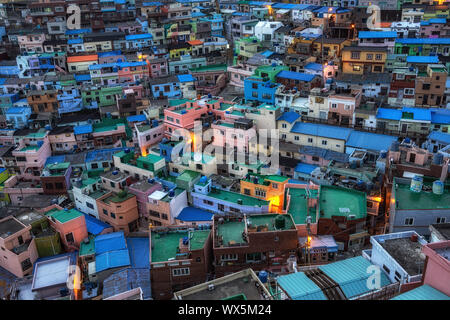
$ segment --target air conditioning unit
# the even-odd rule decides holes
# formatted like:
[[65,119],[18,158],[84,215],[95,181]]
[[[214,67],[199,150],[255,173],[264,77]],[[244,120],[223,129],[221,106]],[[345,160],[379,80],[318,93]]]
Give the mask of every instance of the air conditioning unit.
[[208,287],[208,291],[211,291],[215,289],[215,285],[213,284],[209,284]]
[[354,219],[356,216],[352,214],[353,215],[349,215],[348,218],[350,219]]

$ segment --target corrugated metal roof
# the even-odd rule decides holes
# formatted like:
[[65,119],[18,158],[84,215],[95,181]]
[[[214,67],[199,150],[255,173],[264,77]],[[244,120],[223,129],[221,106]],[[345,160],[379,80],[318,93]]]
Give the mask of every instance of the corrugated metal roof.
[[300,118],[300,115],[298,113],[289,111],[291,112],[285,112],[276,120],[279,121],[286,121],[292,124],[294,122],[299,118]]
[[426,284],[406,292],[395,297],[390,300],[450,300],[450,297],[445,294],[442,292]]
[[318,136],[328,138],[343,140],[347,141],[349,136],[352,131],[352,129],[320,124],[306,123],[296,122],[291,131],[292,133],[296,133],[310,135]]
[[84,125],[76,126],[74,128],[74,134],[76,135],[81,134],[85,134],[92,133],[93,131],[92,125],[90,124],[86,125]]
[[276,77],[289,79],[303,81],[308,82],[312,81],[315,77],[315,75],[298,72],[290,71],[282,70],[284,71],[280,71],[276,76]]
[[358,34],[358,38],[361,39],[370,39],[389,38],[396,38],[397,36],[397,32],[393,31],[360,31]]
[[434,131],[429,134],[428,139],[435,140],[440,142],[444,142],[445,143],[450,144],[450,134],[437,131]]
[[107,298],[136,288],[140,287],[142,291],[142,295],[144,300],[151,299],[151,290],[150,273],[149,269],[143,268],[128,268],[114,273],[103,281],[103,298]]
[[130,264],[130,259],[128,249],[124,249],[105,252],[96,256],[95,264],[97,273],[105,270],[113,268],[129,266]]
[[396,43],[405,44],[450,44],[450,38],[398,38],[397,40],[396,38]]
[[407,60],[406,58],[407,63],[438,63],[439,61],[438,57],[436,56],[407,56]]
[[392,143],[398,139],[398,137],[379,134],[371,133],[369,132],[353,131],[350,135],[347,141],[346,146],[353,147],[361,149],[370,150],[382,151],[383,150],[388,150]]
[[98,235],[95,239],[95,251],[97,255],[110,251],[126,249],[127,248],[125,238],[123,231],[118,231],[120,232],[116,232],[102,235]]
[[[373,290],[368,288],[367,279],[374,274],[367,269],[373,265],[367,260],[361,256],[350,258],[318,267],[321,270],[338,284],[348,299],[356,296],[362,294],[372,291]],[[380,270],[380,287],[388,285],[391,283],[388,277]]]
[[279,286],[294,300],[327,300],[327,299],[320,288],[302,272],[298,272],[282,276],[279,277],[277,281]]
[[131,262],[131,266],[134,268],[149,268],[150,266],[149,254],[150,250],[149,245],[149,237],[130,237],[126,239],[126,241],[128,250]]
[[141,115],[136,115],[128,116],[127,119],[128,122],[137,122],[146,121],[147,119],[145,115],[143,114],[139,114]]
[[317,166],[309,164],[303,163],[298,163],[296,167],[295,168],[295,172],[297,172],[305,174],[311,174],[311,172],[317,168]]

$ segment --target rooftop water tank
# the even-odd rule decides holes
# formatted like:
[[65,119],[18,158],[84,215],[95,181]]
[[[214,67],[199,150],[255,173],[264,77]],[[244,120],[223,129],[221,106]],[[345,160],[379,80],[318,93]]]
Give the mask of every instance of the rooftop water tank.
[[172,189],[169,193],[169,197],[174,197],[175,195],[175,191],[173,190]]
[[442,195],[444,192],[444,183],[439,180],[437,180],[433,182],[432,190],[434,194],[438,195]]
[[415,175],[412,179],[411,181],[410,190],[414,192],[421,192],[423,184],[423,177]]
[[275,227],[278,229],[283,229],[285,226],[285,220],[283,216],[279,215],[275,218]]
[[200,183],[205,184],[207,181],[207,177],[206,176],[202,176],[199,181]]
[[127,148],[123,151],[126,153],[130,153],[130,149],[128,148]]
[[152,120],[152,127],[154,127],[158,126],[159,123],[157,119],[153,119],[155,120]]
[[259,280],[263,283],[266,283],[268,279],[268,273],[264,270],[263,270],[259,272],[258,276]]
[[183,238],[182,242],[183,240],[183,245],[188,245],[189,241],[189,238],[187,237],[183,237]]
[[112,175],[117,175],[118,173],[118,171],[114,170],[116,171],[112,171]]

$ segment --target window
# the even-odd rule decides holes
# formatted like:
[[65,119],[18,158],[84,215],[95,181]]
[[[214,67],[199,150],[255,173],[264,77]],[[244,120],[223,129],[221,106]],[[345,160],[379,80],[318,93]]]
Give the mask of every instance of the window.
[[334,103],[330,106],[334,109],[338,108],[337,107],[337,104],[334,104]]
[[214,204],[212,201],[207,200],[203,200],[203,203],[211,206]]
[[366,56],[366,60],[372,60],[373,58],[373,54],[367,54]]
[[404,222],[404,225],[411,225],[411,227],[414,223],[414,218],[406,218]]
[[112,211],[110,214],[113,219],[117,218],[116,217],[114,213]]
[[69,243],[73,243],[74,241],[73,233],[71,232],[65,235],[66,242],[67,241]]
[[88,202],[86,202],[86,206],[91,209],[95,209],[94,208],[93,204],[92,204]]
[[382,72],[382,66],[374,66],[373,71],[376,72]]
[[103,168],[108,168],[109,166],[109,162],[103,162],[102,165]]
[[29,258],[25,259],[25,260],[21,262],[22,271],[25,271],[31,268],[32,266],[32,264]]
[[177,268],[172,270],[173,276],[182,276],[189,275],[190,273],[190,269],[188,268]]
[[383,264],[383,269],[388,273],[386,274],[390,274],[390,270],[387,266]]
[[238,260],[238,255],[236,254],[222,254],[221,257],[221,261],[229,261]]
[[244,194],[247,195],[251,195],[251,190],[246,188],[244,190]]
[[308,138],[308,143],[313,143],[313,138]]
[[282,126],[282,128],[287,128],[287,124],[283,123]]
[[295,136],[294,139],[295,141],[299,141],[300,139],[300,137],[299,136]]
[[167,214],[162,214],[161,217],[162,219],[167,220],[168,220],[168,218]]
[[91,166],[92,169],[97,169],[98,168],[98,164],[96,163],[92,163]]
[[437,225],[438,224],[443,223],[445,223],[446,219],[445,217],[438,217],[436,220]]
[[326,140],[322,140],[322,145],[327,145],[327,141]]
[[360,59],[360,52],[351,52],[351,59]]
[[353,66],[353,71],[361,71],[361,66]]
[[376,54],[375,59],[376,60],[382,60],[382,54]]
[[108,211],[105,209],[103,209],[103,214],[108,215]]
[[249,262],[256,262],[261,261],[261,258],[262,256],[260,252],[256,252],[258,253],[254,253],[246,254],[246,261]]
[[315,156],[313,156],[312,159],[314,161],[319,161],[319,157]]

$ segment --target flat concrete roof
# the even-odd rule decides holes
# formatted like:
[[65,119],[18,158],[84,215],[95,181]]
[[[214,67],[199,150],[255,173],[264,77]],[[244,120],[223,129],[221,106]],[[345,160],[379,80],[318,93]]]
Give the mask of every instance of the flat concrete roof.
[[9,218],[5,218],[4,220],[0,221],[0,237],[4,239],[5,239],[19,231],[26,227],[23,226],[23,225],[13,218]]
[[421,256],[421,252],[422,244],[419,242],[414,242],[409,238],[402,238],[385,240],[385,242],[380,244],[401,266],[409,275],[417,275],[422,274],[424,266],[424,260]]

